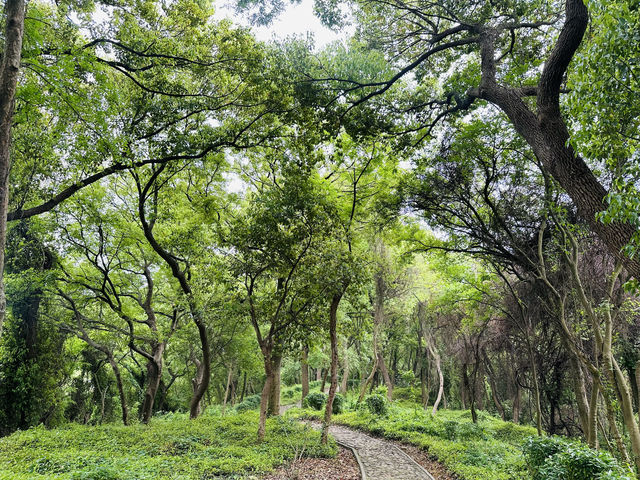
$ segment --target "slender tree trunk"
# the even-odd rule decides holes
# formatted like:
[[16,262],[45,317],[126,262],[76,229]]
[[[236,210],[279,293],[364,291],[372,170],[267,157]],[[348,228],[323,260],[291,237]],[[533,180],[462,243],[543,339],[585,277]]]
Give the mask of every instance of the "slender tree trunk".
[[301,381],[302,387],[301,400],[302,402],[309,392],[309,375],[308,354],[309,348],[307,344],[305,344],[302,351],[301,368]]
[[390,403],[392,401],[393,387],[393,383],[390,377],[389,372],[387,369],[383,355],[381,351],[378,352],[378,364],[380,369],[382,373],[383,379],[387,388],[387,398]]
[[427,346],[432,357],[433,357],[438,375],[439,383],[438,393],[432,409],[432,414],[435,415],[444,393],[444,378],[441,366],[441,359],[439,354],[435,346],[431,337],[426,340]]
[[15,107],[15,96],[20,68],[26,4],[25,0],[6,0],[5,7],[6,19],[4,41],[4,49],[0,66],[0,336],[1,338],[6,312],[6,301],[3,276],[4,272],[6,237],[7,233],[7,221],[9,194],[9,177],[11,162],[11,142],[12,124]]
[[[192,389],[194,393],[198,390],[203,381],[204,373],[204,363],[197,358],[193,358],[194,363],[196,366],[196,371],[195,376],[192,380]],[[192,404],[191,407],[190,418],[195,418],[200,415],[202,408],[202,401],[199,401],[195,407],[195,412]],[[193,395],[192,400],[193,402]]]
[[152,358],[148,359],[146,367],[147,373],[147,387],[145,392],[142,410],[142,421],[144,424],[148,424],[153,414],[153,408],[155,399],[159,386],[162,375],[163,359],[164,350],[166,345],[163,341],[154,345],[152,349]]
[[[636,363],[635,368],[635,377],[636,389],[640,392],[640,361],[639,359]],[[639,394],[639,400],[637,404],[638,415],[640,418],[640,393]]]
[[320,387],[320,391],[324,393],[326,385],[327,376],[329,372],[328,368],[323,371],[322,379]]
[[429,396],[429,392],[427,388],[427,366],[423,363],[421,366],[420,372],[421,394],[421,402],[424,409],[428,407]]
[[199,416],[201,412],[201,401],[208,388],[210,381],[211,355],[208,336],[205,325],[195,304],[193,299],[190,299],[191,309],[193,319],[198,331],[202,350],[201,373],[198,377],[199,381],[195,387],[190,404],[190,418],[193,419]]
[[268,411],[268,416],[276,416],[280,415],[280,390],[281,384],[280,380],[281,364],[282,356],[273,354],[271,356],[271,364],[272,378],[269,396]]
[[543,434],[542,423],[542,417],[541,400],[538,375],[537,364],[536,360],[534,356],[531,348],[529,348],[529,355],[531,359],[531,372],[534,389],[534,398],[535,412],[536,426],[539,437]]
[[337,369],[338,371],[338,352],[337,329],[337,312],[343,294],[339,293],[334,295],[330,306],[329,325],[331,352],[330,377],[330,387],[326,404],[321,436],[321,443],[326,444],[328,440],[328,432],[331,420],[333,406],[338,380]]
[[597,422],[598,416],[598,407],[599,389],[598,384],[594,382],[592,387],[589,404],[588,421],[587,442],[590,447],[596,449],[598,448]]
[[342,381],[340,387],[340,392],[344,395],[346,395],[348,390],[348,384],[350,372],[350,365],[348,359],[348,349],[345,347],[343,355],[343,372]]
[[268,403],[272,388],[272,383],[274,377],[271,368],[270,360],[266,359],[265,360],[266,381],[262,391],[261,398],[260,407],[259,426],[257,436],[259,442],[262,442],[264,438],[266,430],[266,423]]
[[366,379],[361,388],[358,400],[358,402],[362,402],[366,393],[366,391],[369,385],[373,380],[376,372],[377,370],[377,355],[374,354],[373,363],[372,369],[370,374]]
[[120,371],[118,364],[113,355],[109,352],[108,357],[109,363],[113,370],[119,395],[122,411],[122,415],[123,423],[125,426],[129,424],[129,415],[127,403]]
[[521,394],[522,390],[519,384],[516,382],[514,395],[513,399],[512,420],[514,423],[518,424],[520,420],[521,408]]
[[227,401],[229,396],[230,389],[232,384],[233,369],[234,369],[233,363],[232,363],[228,370],[228,375],[226,387],[224,395],[222,410],[222,415],[224,415],[226,410]]
[[245,393],[246,392],[247,380],[247,373],[248,372],[244,371],[243,376],[243,384],[241,392],[240,401],[241,403],[244,399]]

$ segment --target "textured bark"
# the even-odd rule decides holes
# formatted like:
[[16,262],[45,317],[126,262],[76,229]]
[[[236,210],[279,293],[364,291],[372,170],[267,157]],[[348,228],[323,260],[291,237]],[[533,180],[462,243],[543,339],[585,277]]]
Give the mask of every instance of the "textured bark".
[[163,342],[155,344],[152,348],[151,358],[148,358],[146,366],[147,374],[147,386],[145,391],[141,414],[143,424],[148,424],[153,414],[153,408],[155,399],[159,386],[162,374],[163,360],[163,356],[166,344]]
[[278,416],[280,413],[280,391],[281,383],[280,378],[282,357],[279,355],[272,354],[271,355],[271,365],[272,379],[270,387],[268,409],[268,416]]
[[15,107],[15,96],[20,68],[26,4],[24,0],[7,0],[5,4],[5,12],[6,16],[4,46],[0,68],[0,338],[6,316],[6,301],[3,277],[4,271],[9,193],[9,177],[11,162],[11,143],[12,123]]
[[270,362],[265,361],[265,370],[267,370],[267,375],[265,383],[261,395],[260,412],[259,421],[259,425],[257,435],[258,441],[261,442],[264,438],[266,430],[266,426],[267,410],[270,392],[271,392],[273,379],[273,375],[270,369],[271,368],[266,365]]
[[565,5],[566,19],[556,43],[546,62],[538,84],[536,102],[537,112],[533,112],[522,99],[522,92],[496,83],[495,43],[497,32],[490,28],[485,30],[480,37],[482,76],[481,86],[469,92],[470,96],[484,99],[496,105],[507,115],[517,131],[529,144],[545,171],[549,173],[570,196],[579,213],[603,242],[611,254],[622,261],[627,270],[636,278],[640,278],[640,261],[626,256],[621,251],[635,232],[635,228],[626,223],[603,224],[596,216],[606,208],[605,199],[607,192],[584,161],[569,144],[569,133],[561,114],[559,100],[561,86],[569,64],[581,42],[588,23],[588,11],[582,0],[566,0]]
[[337,388],[338,378],[337,369],[338,371],[338,351],[337,328],[337,311],[342,297],[342,293],[334,295],[331,302],[329,316],[329,327],[331,351],[330,376],[330,384],[327,401],[326,403],[321,436],[321,443],[326,444],[328,440],[328,432],[331,420],[334,399]]

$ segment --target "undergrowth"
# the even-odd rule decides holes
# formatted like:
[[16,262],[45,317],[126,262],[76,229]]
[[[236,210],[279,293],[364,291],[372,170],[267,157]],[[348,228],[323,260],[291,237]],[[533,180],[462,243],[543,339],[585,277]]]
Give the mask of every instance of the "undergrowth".
[[183,480],[244,479],[256,478],[300,454],[303,448],[305,456],[316,457],[334,456],[337,452],[335,443],[323,448],[319,443],[319,433],[293,420],[274,418],[267,420],[267,431],[264,442],[258,443],[256,439],[258,420],[257,413],[253,411],[225,416],[206,414],[194,421],[182,414],[169,414],[162,417],[154,417],[150,425],[119,426],[115,425],[95,426],[68,425],[51,431],[40,427],[16,433],[0,440],[0,480],[150,480],[160,479]]

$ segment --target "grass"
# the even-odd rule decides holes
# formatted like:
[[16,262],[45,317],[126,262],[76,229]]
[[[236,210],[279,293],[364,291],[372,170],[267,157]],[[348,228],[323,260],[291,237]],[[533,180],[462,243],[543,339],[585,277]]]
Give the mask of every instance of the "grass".
[[259,444],[256,439],[258,416],[255,411],[241,413],[231,413],[224,417],[217,414],[206,414],[196,420],[190,420],[184,414],[172,414],[153,418],[150,425],[119,426],[115,425],[95,426],[84,426],[73,424],[57,429],[34,428],[0,439],[0,480],[50,479],[63,480],[125,480],[167,479],[176,480],[251,479],[270,471],[292,458],[304,448],[305,456],[325,457],[336,455],[335,443],[323,448],[319,444],[319,434],[294,421],[277,418],[268,419],[265,441]]
[[[537,432],[534,428],[503,421],[480,411],[478,424],[473,424],[469,411],[441,410],[434,416],[417,406],[397,402],[389,406],[387,415],[381,416],[375,415],[362,408],[349,411],[332,417],[336,423],[369,432],[376,435],[413,444],[425,450],[446,466],[448,470],[463,480],[522,480],[531,478],[523,456],[521,447],[525,440]],[[293,409],[287,413],[293,417],[319,418],[322,413],[314,410]]]

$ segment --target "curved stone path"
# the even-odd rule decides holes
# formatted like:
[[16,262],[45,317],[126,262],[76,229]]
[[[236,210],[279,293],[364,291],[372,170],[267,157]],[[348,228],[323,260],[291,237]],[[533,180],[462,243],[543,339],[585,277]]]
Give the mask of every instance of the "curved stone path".
[[[384,439],[374,437],[363,432],[339,425],[330,425],[329,432],[338,443],[352,450],[359,464],[363,480],[436,480],[432,475],[408,455],[393,443]],[[290,408],[298,405],[294,404],[280,407],[281,415]],[[318,422],[312,422],[313,428],[320,429],[322,425]]]
[[341,444],[352,449],[360,465],[362,474],[362,480],[435,480],[433,476],[398,447],[389,441],[371,436],[362,432],[338,425],[332,425],[329,429],[330,434]]

